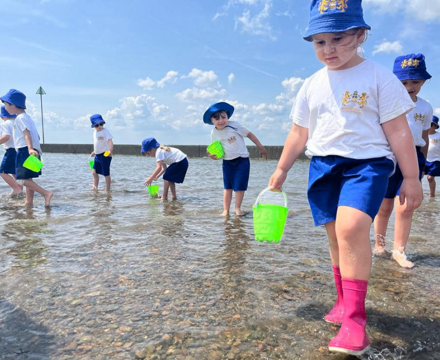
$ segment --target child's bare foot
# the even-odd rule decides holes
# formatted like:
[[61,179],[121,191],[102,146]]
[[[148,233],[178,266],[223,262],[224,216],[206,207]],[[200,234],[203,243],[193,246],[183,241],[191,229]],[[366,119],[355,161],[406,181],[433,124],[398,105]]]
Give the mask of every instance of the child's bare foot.
[[435,196],[435,194],[431,194],[428,196],[434,198]]
[[172,202],[173,201],[177,200],[177,197],[171,197]]
[[45,201],[45,206],[48,207],[50,206],[50,203],[53,196],[53,192],[49,191],[47,195],[45,197],[44,195]]
[[161,195],[160,200],[168,200],[168,198],[163,196],[162,197]]
[[237,216],[243,216],[245,215],[245,211],[244,213],[241,209],[235,209],[235,212]]
[[94,185],[92,185],[92,190],[94,191],[98,191],[98,187]]
[[31,208],[33,207],[33,203],[31,203],[25,202],[24,205],[24,207]]
[[395,260],[401,267],[408,268],[412,268],[416,265],[414,263],[408,260],[404,251],[404,248],[400,248],[399,250],[393,250],[392,253],[391,258]]
[[374,248],[373,252],[373,256],[375,257],[389,259],[391,254],[382,246]]
[[226,216],[224,217],[229,216],[229,211],[228,210],[224,210],[221,215],[222,216]]

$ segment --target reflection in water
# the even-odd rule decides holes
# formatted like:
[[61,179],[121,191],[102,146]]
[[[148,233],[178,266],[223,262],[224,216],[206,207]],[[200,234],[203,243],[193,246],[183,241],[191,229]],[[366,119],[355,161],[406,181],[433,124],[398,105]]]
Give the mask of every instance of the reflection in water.
[[[143,184],[146,166],[154,166],[154,159],[116,156],[112,162],[112,190],[110,194],[90,191],[91,177],[86,155],[46,154],[44,184],[55,191],[52,208],[45,210],[43,198],[36,196],[34,209],[24,209],[19,201],[0,197],[0,352],[0,359],[131,359],[135,357],[150,359],[344,359],[327,351],[328,342],[338,329],[322,322],[322,317],[332,305],[335,297],[326,234],[322,227],[314,228],[306,197],[308,163],[298,162],[285,185],[291,215],[287,220],[283,239],[277,245],[254,241],[252,216],[221,218],[222,181],[219,163],[204,159],[192,159],[190,172],[179,189],[179,201],[151,200]],[[375,259],[367,299],[368,329],[372,342],[372,352],[364,359],[440,359],[439,269],[440,265],[440,197],[426,200],[415,214],[408,251],[417,265],[412,271],[400,268],[391,260]],[[268,176],[276,166],[276,161],[253,161],[251,182],[243,204],[243,209],[249,212],[259,192],[266,187]],[[57,171],[62,166],[71,166],[76,175],[74,179],[66,172]],[[0,183],[0,193],[9,190]]]

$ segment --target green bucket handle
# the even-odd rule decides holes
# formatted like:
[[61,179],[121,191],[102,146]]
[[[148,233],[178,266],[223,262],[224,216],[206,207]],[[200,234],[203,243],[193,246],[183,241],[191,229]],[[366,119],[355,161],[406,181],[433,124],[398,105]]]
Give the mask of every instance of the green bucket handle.
[[254,205],[255,206],[256,206],[260,203],[259,202],[260,197],[268,191],[279,193],[281,193],[283,195],[284,199],[284,207],[288,208],[287,207],[287,197],[285,192],[281,190],[282,191],[278,191],[272,190],[268,187],[261,191],[261,192],[258,196]]

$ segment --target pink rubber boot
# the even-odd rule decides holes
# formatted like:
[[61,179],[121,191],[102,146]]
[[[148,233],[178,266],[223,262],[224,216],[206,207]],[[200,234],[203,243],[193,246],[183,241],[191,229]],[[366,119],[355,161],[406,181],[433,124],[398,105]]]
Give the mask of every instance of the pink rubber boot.
[[340,325],[342,322],[344,310],[343,297],[342,279],[341,278],[340,268],[332,265],[334,277],[337,293],[337,298],[333,308],[324,316],[324,320],[329,323]]
[[356,356],[360,356],[369,350],[369,346],[370,342],[367,334],[365,330],[366,322],[365,300],[367,289],[368,281],[348,279],[342,279],[344,311],[343,319],[340,331],[329,343],[329,351],[344,353]]

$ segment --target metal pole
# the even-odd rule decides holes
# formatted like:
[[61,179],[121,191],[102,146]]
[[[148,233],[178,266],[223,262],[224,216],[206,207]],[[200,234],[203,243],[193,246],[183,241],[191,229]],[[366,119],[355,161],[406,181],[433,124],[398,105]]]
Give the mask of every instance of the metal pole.
[[42,123],[42,130],[43,144],[45,144],[44,132],[44,128],[43,111],[42,94],[40,94],[41,111]]

